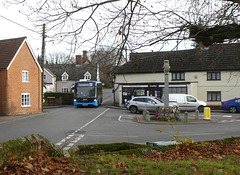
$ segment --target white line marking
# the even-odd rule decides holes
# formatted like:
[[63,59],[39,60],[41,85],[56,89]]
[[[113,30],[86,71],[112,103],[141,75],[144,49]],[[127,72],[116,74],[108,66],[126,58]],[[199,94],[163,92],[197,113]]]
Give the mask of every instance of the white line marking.
[[218,122],[220,123],[228,123],[238,121],[233,119],[231,120],[222,120]]
[[122,115],[120,115],[118,119],[118,121],[122,121],[121,120]]
[[134,119],[135,115],[120,115],[118,119],[118,121],[124,122],[121,120],[124,118],[130,119]]
[[223,115],[223,117],[230,118],[233,116],[231,115]]
[[78,143],[75,141],[79,141],[82,137],[83,139],[84,135],[77,135],[77,131],[78,132],[90,124],[96,120],[111,108],[107,108],[107,109],[97,116],[92,120],[91,121],[87,123],[83,126],[76,130],[72,133],[67,136],[67,137],[63,139],[59,142],[54,145],[56,145],[60,146],[61,145],[71,138],[77,136],[75,135],[79,136],[77,137],[72,141],[71,141],[69,145],[66,146],[68,147],[64,147],[63,150],[67,150],[68,149],[74,145],[74,143]]

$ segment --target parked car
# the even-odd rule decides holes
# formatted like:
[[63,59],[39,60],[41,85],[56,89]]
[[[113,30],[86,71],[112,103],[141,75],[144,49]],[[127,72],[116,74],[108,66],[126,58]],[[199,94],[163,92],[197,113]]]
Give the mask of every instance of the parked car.
[[[149,96],[138,96],[133,98],[129,101],[127,102],[126,107],[132,113],[142,112],[145,109],[151,112],[156,112],[156,108],[164,106],[164,102],[160,99],[155,97]],[[176,106],[177,108],[177,104],[173,103],[169,103],[169,106]]]
[[222,101],[221,104],[221,108],[222,110],[226,110],[230,112],[231,113],[233,113],[240,112],[240,98],[234,98],[236,99],[232,99],[227,101]]
[[[206,103],[202,101],[200,101],[195,97],[191,95],[187,94],[169,94],[169,102],[172,103],[176,103],[178,105],[178,109],[181,111],[193,111],[198,110],[199,112],[203,112],[204,108],[205,106],[206,108]],[[164,95],[163,98],[161,99],[164,99]]]

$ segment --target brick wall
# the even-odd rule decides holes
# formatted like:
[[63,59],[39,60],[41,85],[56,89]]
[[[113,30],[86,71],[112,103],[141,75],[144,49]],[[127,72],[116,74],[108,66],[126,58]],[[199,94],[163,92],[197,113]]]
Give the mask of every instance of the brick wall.
[[[7,72],[8,81],[7,82],[7,90],[8,88],[7,95],[6,95],[8,100],[7,105],[7,114],[10,115],[22,114],[37,113],[42,112],[42,74],[37,65],[26,43],[25,43],[20,50],[12,64]],[[21,94],[23,93],[30,93],[30,107],[22,107],[21,104]],[[22,82],[22,72],[23,70],[28,71],[29,77],[29,82]]]
[[1,70],[0,73],[0,116],[3,115],[7,114],[6,113],[6,102],[7,104],[6,96],[6,92],[7,76],[7,71],[5,70]]

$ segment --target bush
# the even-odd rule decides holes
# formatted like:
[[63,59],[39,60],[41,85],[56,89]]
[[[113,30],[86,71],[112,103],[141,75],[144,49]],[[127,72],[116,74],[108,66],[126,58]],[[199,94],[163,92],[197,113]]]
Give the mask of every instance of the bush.
[[53,97],[57,98],[62,97],[62,105],[73,105],[74,93],[72,92],[65,93],[57,92],[48,92],[44,93],[44,98]]

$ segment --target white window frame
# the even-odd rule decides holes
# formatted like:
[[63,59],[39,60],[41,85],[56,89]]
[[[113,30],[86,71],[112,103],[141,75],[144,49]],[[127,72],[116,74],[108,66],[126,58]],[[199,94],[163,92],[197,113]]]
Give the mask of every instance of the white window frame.
[[30,103],[30,93],[21,93],[21,106],[24,107],[30,107],[31,106]]
[[91,74],[87,71],[84,75],[84,79],[87,80],[91,80]]
[[67,81],[69,76],[65,71],[62,75],[62,81]]
[[22,72],[22,82],[29,82],[29,75],[28,71],[24,70]]
[[[69,92],[67,87],[62,87],[62,91],[63,93],[68,92]],[[66,92],[66,90],[67,90],[67,91]]]

